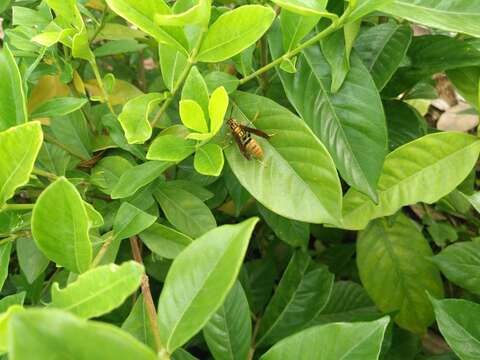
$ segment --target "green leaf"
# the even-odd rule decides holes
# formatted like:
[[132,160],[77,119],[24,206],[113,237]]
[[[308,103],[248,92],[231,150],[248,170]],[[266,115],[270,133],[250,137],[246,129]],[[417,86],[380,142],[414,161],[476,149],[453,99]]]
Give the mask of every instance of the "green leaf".
[[186,191],[164,183],[156,189],[154,195],[163,210],[168,221],[179,230],[183,233],[194,238],[198,237],[210,230],[216,227],[216,221],[208,207],[199,199],[190,193]]
[[237,118],[241,121],[246,118],[253,120],[258,113],[254,126],[272,136],[269,141],[254,137],[264,150],[264,159],[260,162],[253,160],[249,161],[242,156],[237,146],[233,144],[224,151],[231,169],[242,185],[263,205],[272,211],[284,217],[295,220],[314,223],[337,222],[339,218],[341,189],[336,169],[327,151],[320,141],[316,138],[302,120],[273,101],[266,98],[250,94],[237,92],[232,98],[234,102]]
[[82,273],[89,268],[92,257],[92,246],[88,235],[89,221],[83,200],[75,187],[67,179],[60,177],[42,192],[35,205],[32,216],[32,234],[39,248],[49,259],[75,273]]
[[34,353],[37,360],[45,360],[52,359],[52,349],[63,358],[69,358],[79,360],[95,359],[112,360],[124,359],[151,360],[157,359],[156,354],[127,333],[112,325],[103,323],[83,320],[63,311],[51,309],[31,309],[15,315],[11,318],[9,332],[9,350],[15,360],[24,360],[31,359]]
[[310,237],[310,227],[308,223],[291,220],[280,216],[272,212],[266,208],[258,204],[259,211],[263,219],[274,232],[277,237],[293,247],[307,248]]
[[394,319],[398,325],[410,331],[421,334],[425,333],[426,329],[434,320],[432,308],[427,295],[427,291],[436,296],[443,297],[443,286],[438,269],[427,259],[433,255],[431,248],[418,227],[411,219],[400,213],[395,217],[395,221],[390,227],[386,219],[374,220],[359,236],[357,242],[357,264],[361,280],[366,290],[381,311],[385,313],[398,312]]
[[437,321],[440,331],[448,344],[459,357],[463,360],[474,360],[480,358],[480,330],[477,325],[480,321],[480,305],[469,301],[458,299],[437,300],[431,297],[432,304],[433,304]]
[[223,124],[225,115],[228,107],[229,101],[228,94],[224,87],[222,86],[215,89],[212,94],[209,101],[208,108],[209,115],[210,121],[210,131],[212,135],[217,134]]
[[8,308],[13,305],[23,305],[25,298],[26,293],[27,292],[23,291],[12,295],[6,296],[1,299],[0,300],[0,313],[6,312]]
[[348,191],[344,199],[344,208],[343,227],[349,229],[363,229],[371,219],[393,214],[403,206],[410,205],[420,202],[431,203],[435,202],[455,189],[469,174],[477,160],[480,149],[480,141],[476,138],[467,134],[452,132],[430,134],[399,147],[387,156],[378,185],[379,201],[378,206],[364,195],[352,189]]
[[103,217],[100,212],[99,212],[95,209],[93,205],[85,201],[84,200],[84,204],[89,220],[89,224],[90,228],[96,228],[100,227],[104,224],[104,220]]
[[63,116],[76,111],[83,107],[88,101],[87,99],[78,98],[70,97],[56,97],[46,102],[35,108],[31,115],[31,119],[48,117]]
[[120,306],[140,285],[144,272],[143,266],[135,261],[128,261],[121,265],[111,264],[97,267],[82,274],[73,282],[68,284],[65,288],[60,289],[58,283],[54,283],[51,291],[52,301],[50,306],[64,310],[86,319],[103,315]]
[[407,103],[399,100],[384,100],[383,103],[387,121],[388,129],[389,148],[393,150],[401,146],[417,139],[427,134],[427,123],[418,111]]
[[470,242],[463,242],[450,245],[433,258],[433,262],[437,265],[443,274],[452,282],[476,294],[480,294],[480,241],[472,241]]
[[[91,157],[92,145],[91,133],[86,119],[81,111],[77,111],[64,116],[52,117],[50,124],[50,128],[57,141],[72,150],[87,160]],[[117,122],[116,118],[114,122]]]
[[8,350],[8,333],[9,323],[12,316],[17,313],[24,311],[23,307],[19,305],[14,305],[9,307],[6,312],[0,314],[0,353],[7,352]]
[[196,101],[190,100],[181,100],[179,110],[181,120],[184,125],[188,128],[201,133],[208,133],[208,127],[204,112],[201,107]]
[[172,163],[159,161],[147,161],[124,172],[113,189],[111,195],[112,199],[126,198],[133,195],[141,188],[147,185],[162,175],[165,170],[172,166]]
[[283,276],[273,296],[264,313],[260,327],[258,331],[258,344],[267,345],[273,344],[280,340],[301,330],[308,327],[310,321],[316,317],[322,310],[326,304],[330,295],[334,280],[334,276],[324,267],[307,271],[310,261],[309,255],[300,251],[296,251],[293,255]]
[[404,18],[410,21],[431,27],[453,32],[463,33],[478,37],[480,36],[480,3],[468,0],[458,0],[454,1],[446,0],[416,0],[412,2],[411,0],[396,0],[381,7],[380,10],[392,15]]
[[33,239],[29,237],[23,237],[16,240],[16,251],[20,267],[28,282],[28,283],[32,284],[43,272],[48,267],[49,261],[38,248],[35,243]]
[[[349,15],[347,19],[348,22],[353,22],[358,20],[370,13],[379,9],[383,6],[387,6],[394,0],[355,0],[356,4],[353,10]],[[350,4],[354,1],[350,0]]]
[[173,262],[168,273],[160,298],[158,307],[160,334],[167,351],[172,352],[190,339],[203,327],[222,304],[233,285],[238,274],[253,230],[259,218],[252,218],[237,225],[226,225],[213,229],[190,244]]
[[2,51],[0,51],[0,77],[2,80],[0,83],[0,132],[14,126],[25,123],[28,119],[25,95],[23,88],[21,76],[17,65],[8,45],[5,44]]
[[162,28],[156,25],[154,21],[155,14],[171,14],[171,10],[166,3],[161,0],[146,0],[141,2],[134,0],[106,0],[108,5],[113,11],[156,39],[155,40],[161,44],[171,45],[183,53],[188,54],[188,42],[182,29],[178,27]]
[[298,14],[305,16],[317,16],[315,15],[324,16],[332,16],[327,9],[328,0],[319,0],[315,1],[303,0],[274,0],[272,1],[280,7],[292,12]]
[[132,163],[128,160],[121,156],[106,156],[101,159],[92,169],[90,179],[93,185],[97,186],[100,190],[109,195],[117,185],[122,174],[129,170],[133,168]]
[[156,217],[149,214],[126,202],[124,202],[120,207],[115,217],[113,225],[113,235],[114,239],[124,239],[138,234],[148,228],[156,221]]
[[190,139],[186,139],[180,136],[168,134],[159,134],[151,144],[147,154],[147,159],[152,160],[156,160],[172,162],[180,162],[192,154],[196,148],[196,142]]
[[159,52],[161,73],[164,81],[168,89],[172,91],[178,83],[182,72],[187,64],[187,57],[181,52],[170,46],[159,44]]
[[212,316],[203,329],[203,333],[209,349],[216,360],[242,360],[247,359],[250,347],[252,330],[249,305],[244,291],[240,283],[236,282],[226,298],[223,304]]
[[[375,199],[377,198],[376,190],[377,184],[384,158],[387,152],[387,132],[382,104],[376,87],[367,70],[357,56],[353,53],[350,61],[350,70],[340,90],[333,95],[330,90],[332,74],[328,63],[322,53],[320,46],[314,45],[305,50],[297,61],[297,73],[289,74],[281,70],[277,70],[288,98],[298,112],[312,130],[326,146],[332,156],[341,175],[348,184]],[[283,53],[281,46],[281,35],[279,31],[274,31],[269,38],[269,42],[273,57],[280,57]],[[320,116],[323,121],[318,121]]]
[[175,26],[198,25],[207,25],[209,21],[210,17],[211,7],[211,0],[197,0],[196,4],[195,4],[187,10],[183,12],[168,15],[156,14],[154,18],[156,23],[160,26]]
[[4,131],[0,132],[0,210],[4,205],[14,194],[17,188],[26,184],[33,169],[34,163],[42,145],[43,137],[41,126],[39,122],[30,122],[25,124],[16,126]]
[[152,134],[152,128],[149,121],[149,115],[153,108],[164,99],[164,95],[159,93],[148,93],[150,94],[141,95],[130,100],[125,104],[120,115],[117,117],[125,133],[125,136],[129,144],[142,144],[150,138]]
[[244,50],[257,41],[268,29],[272,23],[275,17],[275,13],[271,8],[258,5],[244,5],[223,14],[210,26],[200,48],[197,60],[203,62],[219,62],[228,59]]
[[313,327],[302,331],[281,341],[273,346],[270,350],[261,357],[260,360],[328,360],[338,359],[361,360],[369,359],[376,360],[379,358],[382,343],[387,326],[389,322],[389,318],[385,317],[376,321],[370,322],[348,323],[335,323]]
[[95,49],[94,54],[97,58],[106,56],[131,53],[138,52],[146,48],[147,46],[146,44],[142,44],[132,39],[126,40],[117,40],[108,42],[100,46]]
[[480,95],[480,67],[476,66],[477,67],[463,67],[447,71],[448,78],[452,83],[455,87],[458,92],[467,100],[469,104],[478,109],[480,108]]
[[349,60],[351,48],[347,48],[345,38],[346,27],[344,29],[335,31],[334,33],[325,38],[320,42],[321,46],[321,50],[326,60],[330,66],[331,74],[331,79],[330,92],[333,94],[337,93],[343,84],[350,69],[350,62]]
[[152,348],[155,348],[155,340],[144,299],[143,294],[140,294],[135,303],[130,313],[127,318],[122,325],[121,328],[133,336],[138,340]]
[[192,241],[190,237],[167,226],[157,223],[155,223],[139,235],[143,243],[153,252],[161,257],[168,259],[173,259],[183,251]]
[[321,17],[320,15],[312,16],[303,16],[285,9],[281,11],[280,18],[283,40],[283,49],[289,51],[296,47],[305,36],[313,29],[320,19]]
[[335,322],[369,321],[380,317],[380,313],[376,309],[373,302],[369,297],[364,288],[360,285],[351,281],[339,281],[334,283],[330,297],[328,302],[319,315],[312,319],[311,324],[316,325]]
[[223,151],[221,147],[216,144],[210,143],[197,148],[194,159],[194,166],[196,171],[203,175],[212,176],[218,176],[221,174],[224,164],[224,160]]
[[206,116],[208,113],[208,106],[209,100],[208,89],[204,79],[200,72],[195,65],[190,71],[188,76],[183,86],[181,96],[182,100],[192,100],[199,104],[203,111],[203,115]]
[[207,85],[209,92],[212,93],[220,87],[224,88],[228,94],[232,93],[238,88],[239,84],[239,79],[236,77],[228,73],[220,71],[213,71],[208,73],[205,77],[205,81]]
[[0,290],[1,290],[4,284],[4,283],[8,276],[8,269],[10,261],[10,256],[11,252],[12,244],[11,242],[7,242],[7,243],[0,245]]
[[379,91],[383,89],[400,65],[406,54],[411,42],[413,33],[410,26],[391,23],[386,23],[371,28],[361,33],[355,43],[355,50],[369,71]]

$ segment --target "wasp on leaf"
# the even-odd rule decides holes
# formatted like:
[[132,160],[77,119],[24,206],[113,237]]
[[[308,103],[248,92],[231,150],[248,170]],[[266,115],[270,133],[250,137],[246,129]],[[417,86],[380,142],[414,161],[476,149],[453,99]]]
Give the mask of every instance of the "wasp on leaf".
[[240,124],[234,117],[230,117],[227,123],[242,155],[248,160],[250,160],[252,156],[258,160],[262,160],[264,155],[263,151],[261,147],[256,140],[252,137],[251,133],[269,140],[270,136],[263,131]]

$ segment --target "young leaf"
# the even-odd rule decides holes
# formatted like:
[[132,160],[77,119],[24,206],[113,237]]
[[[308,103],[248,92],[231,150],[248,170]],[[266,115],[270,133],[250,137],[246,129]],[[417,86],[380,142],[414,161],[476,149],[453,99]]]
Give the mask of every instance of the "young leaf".
[[171,91],[175,88],[177,84],[181,74],[187,64],[187,57],[181,52],[174,48],[170,46],[159,44],[159,52],[161,73],[164,81],[168,89]]
[[453,244],[448,247],[432,258],[432,260],[439,268],[444,275],[452,282],[476,294],[480,294],[480,241],[472,241],[470,242],[464,242]]
[[156,189],[154,195],[163,210],[168,221],[180,231],[194,238],[198,237],[210,230],[216,227],[216,221],[208,207],[199,199],[187,191],[171,186],[167,183],[164,183]]
[[341,190],[337,172],[331,158],[324,146],[312,133],[303,121],[286,109],[269,99],[251,94],[237,92],[232,98],[238,110],[235,113],[240,121],[245,118],[252,119],[256,117],[254,126],[272,136],[268,141],[255,137],[264,152],[264,158],[261,162],[248,160],[243,157],[237,147],[233,144],[225,150],[225,154],[232,171],[246,190],[268,209],[284,217],[295,220],[314,223],[337,222],[340,217],[341,199]]
[[390,227],[386,219],[374,220],[359,236],[357,242],[357,264],[361,280],[366,290],[381,311],[385,313],[396,312],[395,320],[401,327],[420,334],[424,333],[426,329],[434,320],[432,308],[427,296],[427,292],[439,297],[443,296],[443,285],[438,271],[428,258],[432,256],[432,251],[426,239],[413,221],[401,213],[395,217],[395,223]]
[[401,63],[405,56],[412,39],[413,33],[410,26],[391,23],[386,23],[378,26],[375,26],[360,34],[355,43],[355,50],[369,71],[379,91],[381,91],[391,78]]
[[124,172],[113,189],[111,195],[112,199],[126,198],[133,195],[141,188],[152,182],[157,178],[161,176],[163,172],[173,165],[172,163],[159,161],[147,161]]
[[188,236],[167,226],[157,223],[155,223],[139,235],[143,243],[153,252],[161,257],[168,259],[173,259],[185,249],[193,240]]
[[196,102],[192,100],[181,100],[179,105],[180,105],[179,111],[182,122],[186,127],[195,131],[202,133],[208,132],[208,127],[205,115],[200,105]]
[[[375,85],[368,72],[358,57],[353,54],[350,60],[350,70],[340,90],[334,95],[331,91],[332,74],[330,67],[318,45],[314,45],[305,50],[297,61],[297,73],[289,74],[281,70],[277,71],[281,79],[288,98],[311,129],[325,145],[331,154],[342,177],[348,184],[366,194],[373,199],[377,199],[376,188],[381,169],[387,150],[387,132],[384,114],[380,97]],[[274,31],[269,38],[269,43],[274,57],[279,57],[284,53],[281,45],[281,35],[280,31]],[[323,121],[318,121],[320,116]]]
[[52,301],[50,306],[64,310],[86,319],[100,316],[107,313],[121,305],[140,285],[144,271],[143,266],[134,261],[128,261],[121,265],[111,264],[97,267],[82,274],[73,282],[68,284],[65,288],[60,289],[58,283],[54,283],[52,287]]
[[156,221],[156,217],[144,212],[132,205],[124,201],[120,207],[115,217],[113,225],[113,237],[116,239],[124,239],[138,234],[152,225]]
[[342,323],[333,323],[309,328],[285,339],[276,344],[266,353],[259,360],[309,360],[342,359],[361,360],[365,359],[378,360],[385,332],[389,321],[389,317],[385,317],[372,322]]
[[21,76],[17,65],[7,44],[5,44],[2,51],[0,51],[0,79],[3,79],[0,83],[0,131],[3,131],[11,127],[25,123],[28,119],[26,103]]
[[221,174],[224,164],[224,160],[223,151],[221,147],[216,144],[210,143],[197,148],[194,159],[194,164],[195,170],[201,174],[209,176],[218,176]]
[[121,113],[118,117],[118,119],[125,133],[125,136],[129,144],[142,144],[150,138],[152,134],[152,128],[149,122],[149,115],[152,110],[158,103],[164,99],[164,95],[159,93],[148,93],[150,94],[141,95],[130,100],[125,104]]
[[154,21],[155,14],[170,14],[171,10],[165,2],[161,0],[147,0],[143,1],[131,0],[106,0],[109,7],[116,13],[137,26],[142,30],[155,38],[155,40],[162,44],[166,44],[174,47],[183,53],[188,54],[188,42],[182,29],[178,27],[167,27],[162,28],[156,25]]
[[184,138],[180,136],[168,134],[163,135],[159,134],[151,144],[147,154],[147,159],[172,162],[179,162],[190,156],[195,151],[196,143],[194,140]]
[[430,296],[434,308],[435,314],[440,331],[445,338],[448,344],[459,357],[464,360],[474,360],[480,358],[480,330],[478,327],[480,320],[480,305],[476,303],[459,299],[453,299],[437,300]]
[[209,115],[210,121],[210,131],[213,136],[219,131],[223,124],[225,115],[228,107],[229,102],[227,90],[222,86],[215,89],[212,94],[209,101],[208,108]]
[[469,174],[477,160],[480,150],[480,140],[467,134],[452,132],[430,134],[402,146],[390,153],[385,160],[378,186],[379,202],[377,206],[367,197],[355,190],[349,190],[344,199],[344,208],[343,227],[349,229],[363,229],[371,219],[394,214],[399,209],[404,206],[420,202],[433,203],[454,190]]
[[230,291],[221,307],[212,316],[207,324],[203,327],[203,333],[209,349],[213,355],[215,359],[234,360],[242,360],[247,359],[250,347],[252,329],[251,325],[249,305],[244,291],[240,283],[236,282]]
[[14,315],[10,321],[8,347],[15,360],[24,360],[31,359],[34,353],[37,360],[47,360],[52,358],[52,348],[58,354],[65,358],[74,358],[80,360],[94,359],[113,360],[123,359],[152,360],[158,359],[156,354],[127,333],[112,325],[108,324],[84,320],[61,310],[47,309],[32,309]]
[[70,97],[57,97],[45,102],[36,108],[31,114],[31,119],[40,118],[53,117],[58,116],[62,116],[67,115],[78,110],[84,106],[88,101],[87,99],[78,98]]
[[182,93],[181,96],[182,100],[192,100],[199,104],[205,117],[208,113],[208,101],[209,103],[208,89],[204,79],[200,72],[195,65],[190,71],[182,89]]
[[14,194],[17,188],[24,185],[28,182],[36,158],[40,150],[44,136],[39,122],[30,122],[25,124],[16,126],[0,133],[0,210],[4,205]]
[[410,21],[447,31],[463,33],[479,37],[480,35],[480,3],[475,1],[465,0],[449,1],[451,0],[417,0],[413,2],[409,0],[394,0],[382,6],[380,10],[395,16],[404,18]]
[[258,333],[258,344],[266,345],[270,345],[307,327],[311,320],[315,318],[321,311],[326,304],[329,298],[333,284],[334,276],[325,268],[317,268],[308,272],[307,269],[310,264],[310,257],[305,253],[298,251],[293,255],[272,299],[265,310]]
[[49,259],[73,272],[80,274],[89,268],[92,256],[92,246],[88,235],[89,225],[89,219],[82,199],[76,188],[66,179],[61,177],[49,186],[39,197],[33,210],[32,219],[32,234],[39,248]]
[[11,242],[7,242],[7,243],[0,245],[0,291],[2,288],[4,283],[8,276],[8,270],[10,259],[12,244]]
[[201,46],[197,59],[202,62],[218,62],[228,59],[244,50],[257,41],[268,29],[272,23],[275,17],[275,13],[271,8],[258,5],[244,5],[223,14],[210,26]]
[[222,304],[233,285],[238,274],[249,242],[250,237],[258,218],[252,218],[237,225],[226,225],[213,229],[190,244],[174,261],[169,271],[159,300],[158,311],[158,317],[161,336],[168,352],[172,352],[186,342],[203,327]]

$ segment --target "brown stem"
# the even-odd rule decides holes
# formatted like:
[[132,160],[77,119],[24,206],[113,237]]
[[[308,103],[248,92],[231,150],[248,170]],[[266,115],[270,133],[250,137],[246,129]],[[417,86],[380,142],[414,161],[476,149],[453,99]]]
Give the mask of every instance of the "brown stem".
[[[141,287],[144,298],[145,305],[149,316],[149,320],[155,340],[157,351],[161,353],[165,354],[165,350],[161,344],[159,331],[157,319],[157,315],[150,289],[148,276],[144,273],[142,280]],[[132,253],[134,258],[138,263],[143,264],[142,256],[137,235],[130,238],[130,242]]]

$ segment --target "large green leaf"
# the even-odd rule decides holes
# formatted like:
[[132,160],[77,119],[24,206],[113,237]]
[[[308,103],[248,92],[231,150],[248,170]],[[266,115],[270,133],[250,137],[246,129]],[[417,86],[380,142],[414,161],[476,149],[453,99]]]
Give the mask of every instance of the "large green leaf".
[[103,192],[107,194],[111,194],[113,190],[117,185],[119,183],[119,179],[124,173],[133,168],[133,166],[131,162],[122,156],[105,156],[92,168],[91,173],[90,179],[91,183],[101,190]]
[[469,301],[458,299],[454,299],[438,300],[431,298],[434,307],[436,319],[440,330],[446,341],[457,355],[463,360],[477,360],[480,356],[480,329],[478,325],[480,322],[480,305]]
[[108,324],[83,320],[63,311],[51,309],[32,309],[14,315],[10,321],[8,346],[9,356],[12,360],[31,360],[33,353],[36,360],[52,360],[52,350],[57,358],[65,359],[88,360],[92,359],[113,360],[123,359],[128,360],[154,360],[158,358],[154,352],[127,333],[112,325]]
[[52,118],[50,123],[50,127],[56,139],[57,140],[66,147],[73,150],[85,159],[89,159],[92,152],[92,142],[90,129],[85,117],[81,111],[76,111],[65,116],[61,116]]
[[169,353],[181,346],[201,329],[222,304],[233,285],[241,266],[253,230],[258,218],[252,218],[236,225],[226,225],[213,229],[196,240],[177,256],[169,270],[159,301],[158,310],[158,315],[161,337],[166,348]]
[[359,236],[357,243],[357,263],[361,280],[365,288],[380,310],[385,313],[398,312],[395,317],[395,321],[402,327],[417,333],[424,333],[426,329],[434,320],[432,307],[427,296],[427,291],[434,295],[439,297],[443,296],[443,285],[439,273],[434,264],[427,259],[433,254],[427,241],[418,227],[412,220],[400,213],[396,217],[394,222],[390,227],[386,219],[379,219],[372,222]]
[[264,150],[264,157],[262,161],[248,160],[243,157],[237,147],[233,144],[225,150],[226,157],[233,172],[243,186],[264,206],[274,212],[284,217],[305,222],[322,223],[331,221],[338,222],[341,205],[339,198],[341,191],[339,180],[334,164],[327,151],[320,141],[315,137],[302,120],[273,101],[263,97],[245,93],[237,92],[232,97],[237,109],[234,113],[240,122],[245,122],[245,117],[251,120],[256,117],[254,126],[273,136],[268,141],[255,137]]
[[156,189],[154,194],[166,216],[167,220],[179,230],[184,233],[194,238],[202,235],[216,226],[216,221],[208,207],[198,198],[185,190],[164,183]]
[[223,304],[212,316],[203,329],[203,333],[209,349],[216,360],[242,360],[247,359],[250,347],[252,326],[251,328],[250,310],[247,299],[244,291],[241,285],[237,282],[227,296]]
[[480,3],[476,1],[466,0],[396,0],[383,6],[379,9],[392,15],[407,19],[413,22],[448,31],[455,32],[464,33],[475,36],[480,36]]
[[432,259],[442,272],[449,280],[465,289],[477,294],[480,294],[480,241],[476,240],[477,241],[455,243],[449,246]]
[[301,251],[297,251],[292,257],[286,270],[273,296],[264,313],[260,327],[258,331],[258,339],[257,343],[263,345],[270,345],[296,332],[308,327],[312,319],[319,315],[326,304],[330,296],[333,284],[334,276],[324,267],[307,271],[310,264],[310,257]]
[[49,259],[75,273],[82,273],[89,268],[92,257],[92,246],[88,235],[89,221],[83,200],[75,187],[67,179],[60,177],[42,192],[35,205],[32,216],[32,234],[39,248]]
[[155,105],[164,99],[164,95],[159,93],[149,93],[134,98],[128,101],[124,106],[121,113],[118,117],[118,119],[125,133],[125,136],[129,144],[142,144],[150,138],[152,134],[152,128],[149,121],[149,115]]
[[25,124],[16,126],[0,133],[0,210],[8,200],[14,195],[16,188],[25,185],[28,181],[36,158],[42,145],[43,137],[41,126],[39,122],[32,122]]
[[376,360],[379,358],[381,347],[386,329],[389,322],[389,317],[384,318],[371,322],[347,323],[335,323],[313,327],[302,331],[279,342],[260,358],[260,360],[335,360],[339,359],[358,360]]
[[228,59],[244,50],[257,41],[268,29],[272,23],[275,17],[275,13],[271,8],[258,5],[244,5],[223,14],[210,26],[201,46],[197,59],[203,62],[219,62]]
[[355,43],[355,49],[365,65],[370,72],[379,90],[382,90],[398,68],[405,56],[411,41],[413,35],[410,26],[403,25],[399,25],[392,23],[386,23],[378,26],[375,26],[360,34]]
[[[323,55],[319,45],[313,45],[303,52],[297,61],[297,71],[294,75],[277,68],[287,96],[294,107],[312,130],[326,146],[332,156],[341,175],[350,185],[376,199],[376,188],[381,169],[387,150],[387,133],[382,104],[376,86],[364,65],[358,57],[352,54],[350,64],[350,70],[341,88],[333,95],[330,90],[332,74],[328,63]],[[269,43],[274,58],[281,56],[283,52],[281,45],[281,33],[276,29],[269,38]]]
[[146,0],[142,1],[132,0],[106,0],[107,4],[112,10],[156,39],[159,43],[173,46],[187,55],[189,46],[182,28],[176,27],[161,27],[154,23],[154,18],[156,14],[162,14],[166,15],[171,14],[171,10],[163,0]]
[[120,207],[115,217],[113,225],[113,234],[112,236],[116,239],[124,239],[138,234],[152,225],[156,221],[156,217],[149,214],[126,202],[124,202]]
[[2,51],[0,51],[0,77],[2,80],[0,83],[0,132],[9,128],[26,122],[28,119],[25,96],[22,81],[18,67],[8,46],[5,44]]
[[186,235],[167,226],[161,224],[155,223],[139,235],[145,245],[154,253],[164,258],[173,259],[185,249],[192,241],[192,239]]
[[67,97],[56,97],[42,104],[35,108],[31,115],[32,118],[42,118],[47,117],[62,116],[67,115],[78,110],[84,106],[89,100],[83,98]]
[[64,310],[72,313],[83,318],[88,318],[97,317],[107,313],[121,305],[129,295],[130,295],[139,287],[144,271],[143,266],[132,260],[121,265],[111,264],[98,267],[90,270],[82,274],[73,282],[67,285],[68,286],[60,290],[58,282],[52,286],[52,301],[50,306]]
[[467,134],[452,132],[430,134],[399,147],[387,156],[378,185],[379,201],[377,205],[371,201],[368,197],[353,189],[349,190],[344,199],[344,208],[343,227],[349,229],[363,229],[371,219],[391,215],[403,206],[414,204],[418,202],[433,203],[454,190],[469,174],[476,162],[480,151],[480,142],[477,138]]
[[133,195],[141,188],[152,182],[163,174],[163,172],[173,165],[172,163],[159,161],[147,161],[128,170],[123,173],[116,185],[113,189],[111,195],[113,199],[125,198]]

